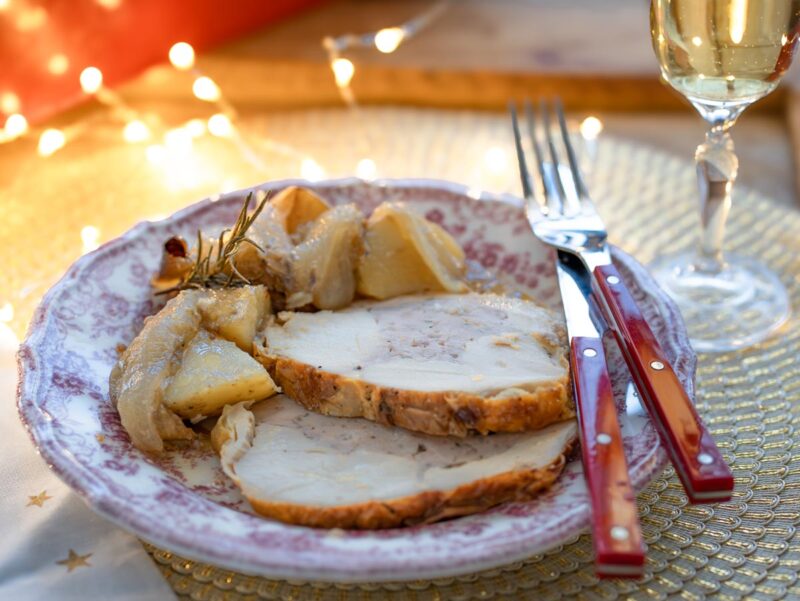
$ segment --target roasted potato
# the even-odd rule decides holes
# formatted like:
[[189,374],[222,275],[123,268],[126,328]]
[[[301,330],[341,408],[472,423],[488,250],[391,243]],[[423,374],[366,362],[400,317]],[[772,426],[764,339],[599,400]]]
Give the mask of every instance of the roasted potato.
[[384,299],[411,293],[430,291],[464,292],[467,288],[463,280],[465,272],[465,257],[462,249],[444,229],[415,213],[403,203],[383,203],[373,213],[367,222],[365,238],[365,252],[360,261],[357,273],[358,282],[357,289],[360,294],[379,299]]
[[329,209],[330,205],[309,189],[295,186],[290,186],[279,193],[269,202],[276,219],[287,233],[291,235],[296,233],[299,228],[305,224],[312,222]]
[[201,320],[197,305],[202,295],[201,291],[183,291],[169,301],[161,311],[146,320],[142,330],[121,355],[110,375],[109,390],[112,403],[116,405],[123,425],[135,446],[143,451],[156,452],[163,450],[163,441],[173,439],[190,439],[194,434],[178,417],[164,408],[162,401],[164,384],[173,372],[176,358],[186,343],[194,337],[200,328]]
[[199,301],[198,306],[202,316],[204,326],[210,331],[229,341],[234,343],[242,350],[248,353],[252,353],[252,345],[256,332],[260,329],[270,310],[270,298],[265,286],[245,286],[245,287],[211,290]]
[[180,366],[164,392],[164,404],[169,410],[186,419],[196,419],[219,414],[225,405],[250,400],[259,400],[270,396],[277,391],[275,384],[263,366],[249,355],[238,348],[234,343],[201,330],[187,346],[180,361]]

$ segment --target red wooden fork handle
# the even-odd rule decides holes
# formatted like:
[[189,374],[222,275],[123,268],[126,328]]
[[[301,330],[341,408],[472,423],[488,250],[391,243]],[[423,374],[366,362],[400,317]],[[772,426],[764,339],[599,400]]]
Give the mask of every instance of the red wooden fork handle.
[[643,402],[655,424],[691,502],[704,503],[730,500],[733,489],[733,476],[666,357],[617,269],[612,264],[595,267],[593,275],[593,285],[608,320],[612,327]]
[[644,553],[635,496],[630,482],[615,405],[602,344],[600,338],[576,337],[571,340],[570,356],[576,404],[581,435],[582,455],[585,476],[591,499],[593,540],[597,575],[603,577],[640,577],[643,571]]

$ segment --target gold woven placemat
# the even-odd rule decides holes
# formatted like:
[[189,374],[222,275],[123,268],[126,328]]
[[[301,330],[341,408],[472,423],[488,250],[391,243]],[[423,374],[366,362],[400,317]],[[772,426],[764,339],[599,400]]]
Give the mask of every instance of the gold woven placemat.
[[[691,507],[670,468],[638,496],[644,535],[648,548],[646,576],[640,581],[598,581],[593,574],[590,540],[585,535],[544,555],[498,569],[462,577],[425,582],[345,585],[286,582],[245,576],[195,562],[146,546],[167,580],[181,597],[195,599],[321,599],[361,599],[456,600],[503,598],[544,600],[575,597],[589,599],[800,599],[800,538],[796,533],[800,515],[800,323],[796,317],[771,341],[742,352],[701,356],[697,376],[699,409],[736,475],[736,493],[731,503]],[[266,163],[258,168],[245,162],[230,141],[198,140],[195,176],[184,179],[144,160],[144,147],[121,144],[100,131],[69,147],[51,160],[0,155],[0,173],[11,174],[0,188],[11,218],[0,222],[0,261],[9,267],[2,275],[5,290],[20,291],[0,301],[13,303],[18,313],[12,325],[21,331],[38,296],[81,250],[80,228],[88,224],[98,227],[103,240],[117,234],[137,220],[169,212],[190,201],[218,191],[220,185],[242,187],[262,180],[299,175],[303,159],[273,152],[267,144],[260,144]],[[366,152],[375,161],[379,175],[440,177],[499,192],[516,190],[516,171],[505,117],[471,112],[380,108],[363,110],[358,123],[353,114],[338,110],[278,113],[244,117],[247,133],[291,145],[312,156],[328,175],[350,175]],[[591,186],[612,234],[612,240],[646,263],[658,253],[688,248],[694,239],[697,220],[694,170],[688,161],[619,142],[603,140]],[[736,192],[727,246],[760,257],[780,273],[789,288],[796,311],[800,311],[800,212],[777,207],[741,188]],[[40,216],[46,210],[60,219],[36,220],[39,236],[34,249],[24,219]],[[359,126],[369,133],[369,146],[351,143]]]

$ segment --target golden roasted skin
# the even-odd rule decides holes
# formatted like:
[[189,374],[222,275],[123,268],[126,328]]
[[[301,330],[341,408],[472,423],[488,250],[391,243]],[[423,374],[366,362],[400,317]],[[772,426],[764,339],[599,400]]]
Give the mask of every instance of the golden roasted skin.
[[270,311],[270,297],[265,287],[260,285],[214,290],[209,290],[205,296],[199,301],[199,308],[204,326],[209,330],[234,343],[243,351],[250,353],[256,332],[263,326],[266,318]]
[[254,414],[249,410],[251,402],[243,402],[233,405],[226,405],[211,432],[210,439],[213,448],[221,457],[222,466],[227,475],[238,484],[238,480],[232,466],[250,447],[254,436],[255,422]]
[[353,301],[356,290],[356,268],[363,249],[362,235],[363,217],[356,205],[343,205],[327,211],[311,224],[302,242],[296,246],[292,254],[291,283],[291,292],[287,299],[287,305],[290,309],[311,303],[319,309],[335,309],[344,307]]
[[289,265],[292,242],[272,207],[268,205],[253,223],[246,236],[259,246],[246,243],[240,245],[234,258],[234,263],[238,272],[253,284],[264,284],[272,291],[283,291],[285,287],[285,282],[289,272]]
[[173,236],[166,241],[163,247],[160,268],[158,273],[151,281],[152,286],[157,290],[165,290],[177,285],[185,275],[191,271],[194,261],[190,254],[189,246],[185,240],[178,236]]
[[568,373],[559,379],[530,391],[518,388],[508,389],[505,393],[489,397],[466,392],[425,392],[383,387],[359,379],[324,371],[292,359],[272,356],[260,347],[256,347],[256,359],[263,364],[275,382],[287,396],[311,411],[336,417],[362,417],[389,426],[394,426],[438,436],[466,436],[477,433],[533,431],[575,416]]
[[163,448],[163,441],[173,439],[192,439],[193,431],[186,427],[178,416],[166,409],[163,404],[163,393],[167,381],[177,369],[177,359],[183,351],[184,347],[200,330],[201,318],[197,305],[202,295],[201,291],[183,291],[169,301],[159,313],[147,319],[143,329],[123,353],[112,371],[110,379],[110,397],[118,410],[122,424],[136,447],[146,452],[160,452]]
[[525,502],[534,499],[543,491],[551,487],[561,474],[575,443],[573,442],[565,449],[564,453],[546,467],[505,473],[467,484],[450,491],[436,491],[403,498],[384,500],[375,500],[353,505],[325,507],[296,505],[254,498],[247,499],[258,514],[286,523],[316,528],[333,528],[374,530],[434,523],[443,520],[482,512],[497,505],[508,502]]
[[[284,397],[276,397],[252,409],[246,404],[226,406],[211,435],[212,444],[219,455],[222,468],[259,514],[288,523],[323,528],[375,529],[408,526],[476,513],[504,502],[529,500],[550,486],[560,475],[577,440],[575,424],[564,424],[551,433],[551,443],[536,448],[545,455],[522,462],[497,463],[489,468],[495,456],[490,452],[483,454],[474,447],[492,448],[490,439],[482,437],[454,443],[445,441],[441,445],[423,436],[398,436],[395,430],[366,426],[364,420],[341,420],[310,417],[304,427],[303,410]],[[405,445],[410,469],[422,475],[431,464],[458,469],[471,464],[475,473],[456,482],[431,479],[414,491],[385,495],[373,478],[380,479],[379,471],[386,468],[375,449],[382,448],[390,452],[383,456],[392,464],[393,455],[398,456]],[[353,498],[335,500],[338,487],[348,487],[362,491]],[[286,482],[285,475],[296,466],[302,467],[296,482]],[[298,496],[288,492],[299,487],[314,491]],[[464,461],[448,467],[450,453]],[[318,465],[311,464],[315,454],[325,454]],[[256,458],[246,462],[249,453],[256,453]],[[371,455],[352,457],[363,450]],[[347,432],[348,438],[343,438],[337,427]],[[281,405],[290,409],[281,417]],[[463,450],[472,447],[472,458]],[[331,444],[331,439],[341,440],[342,444]],[[313,441],[313,447],[306,446],[308,440]],[[417,454],[410,454],[414,445]]]
[[[192,439],[193,431],[184,425],[181,416],[190,419],[217,411],[225,402],[239,402],[252,388],[254,398],[262,398],[274,392],[274,385],[269,376],[247,353],[251,352],[254,335],[261,326],[269,310],[269,302],[265,288],[259,286],[220,290],[187,290],[168,301],[163,309],[146,320],[142,330],[122,354],[112,370],[109,381],[110,398],[117,408],[123,425],[137,448],[149,452],[161,452],[165,440]],[[244,360],[249,361],[261,377],[251,377],[239,383],[235,374],[225,391],[208,386],[205,393],[195,394],[184,385],[180,395],[175,391],[171,409],[167,404],[165,394],[182,367],[182,359],[193,341],[200,335],[208,337],[203,328],[217,332],[221,338],[231,341],[226,353],[240,355],[239,361],[229,361],[232,370]],[[187,409],[188,405],[197,406],[197,412]],[[195,379],[199,385],[202,381],[199,373]]]

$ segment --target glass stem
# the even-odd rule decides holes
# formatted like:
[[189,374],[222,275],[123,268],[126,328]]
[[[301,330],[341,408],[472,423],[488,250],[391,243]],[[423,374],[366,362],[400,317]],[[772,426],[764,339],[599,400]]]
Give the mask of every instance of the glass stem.
[[707,132],[705,142],[698,146],[695,156],[700,192],[701,224],[701,237],[694,266],[698,272],[715,274],[723,270],[725,265],[722,249],[725,227],[731,204],[731,193],[738,169],[738,160],[734,150],[734,145],[728,130],[732,122],[715,125]]

